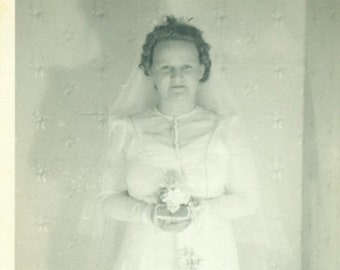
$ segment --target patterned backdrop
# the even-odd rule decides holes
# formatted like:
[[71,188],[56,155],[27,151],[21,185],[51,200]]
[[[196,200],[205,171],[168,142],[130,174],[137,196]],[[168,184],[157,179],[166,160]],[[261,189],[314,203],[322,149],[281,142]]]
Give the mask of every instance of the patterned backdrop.
[[[213,63],[218,63],[221,69],[212,71],[222,74],[226,82],[225,87],[236,100],[236,107],[243,118],[251,138],[261,181],[276,193],[281,214],[268,218],[284,222],[294,258],[292,269],[300,269],[302,163],[304,56],[305,0],[252,0],[178,1],[153,0],[141,1],[111,0],[16,0],[17,32],[16,139],[16,168],[17,180],[16,199],[17,205],[16,220],[17,270],[65,270],[87,269],[83,265],[88,239],[77,234],[78,224],[84,202],[92,196],[102,176],[106,139],[108,111],[138,58],[145,35],[164,14],[172,14],[194,18],[193,23],[203,29],[206,38],[212,46]],[[273,261],[271,269],[283,269],[278,262]]]

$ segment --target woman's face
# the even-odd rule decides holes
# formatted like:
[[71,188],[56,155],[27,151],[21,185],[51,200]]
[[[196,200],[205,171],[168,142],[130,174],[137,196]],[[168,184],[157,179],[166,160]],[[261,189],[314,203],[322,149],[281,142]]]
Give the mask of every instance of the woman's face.
[[190,102],[195,102],[196,97],[196,93],[198,89],[199,83],[204,71],[204,66],[200,64],[198,51],[196,47],[193,43],[185,41],[162,41],[155,46],[153,54],[153,61],[151,69],[150,76],[159,94],[160,102],[172,102],[180,99],[189,101]]

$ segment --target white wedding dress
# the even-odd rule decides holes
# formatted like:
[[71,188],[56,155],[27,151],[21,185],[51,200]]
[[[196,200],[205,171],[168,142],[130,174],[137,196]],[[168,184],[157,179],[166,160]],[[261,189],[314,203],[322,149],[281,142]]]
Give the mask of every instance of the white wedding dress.
[[[238,218],[250,215],[255,211],[258,201],[255,169],[249,152],[242,139],[242,133],[237,116],[233,115],[223,117],[197,106],[191,113],[175,118],[163,114],[154,108],[140,114],[125,118],[112,120],[111,127],[112,140],[108,162],[108,166],[103,194],[116,194],[113,212],[115,219],[127,222],[125,236],[113,270],[214,270],[238,270],[239,266],[237,253],[231,221]],[[177,233],[164,232],[152,223],[146,210],[148,204],[153,202],[161,180],[167,172],[175,170],[183,175],[183,184],[192,196],[205,199],[198,217],[183,232]]]

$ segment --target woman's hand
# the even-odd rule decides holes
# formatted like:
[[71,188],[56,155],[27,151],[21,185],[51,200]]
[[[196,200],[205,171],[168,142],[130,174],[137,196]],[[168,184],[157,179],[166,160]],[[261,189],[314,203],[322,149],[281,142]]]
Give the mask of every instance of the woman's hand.
[[[158,216],[155,210],[157,206],[153,206],[151,217],[155,225],[162,229],[163,231],[177,233],[181,232],[187,228],[191,223],[191,219],[189,216],[187,219],[183,220],[171,219],[171,215],[169,211],[169,215],[166,216],[166,220],[161,218],[165,216],[164,215],[160,216]],[[167,208],[166,205],[159,205],[158,204],[157,209],[164,213],[165,212],[167,212]],[[186,206],[181,206],[182,210],[185,208],[189,208]],[[184,209],[187,211],[188,211],[188,209]]]
[[182,221],[178,221],[158,220],[157,222],[157,226],[163,230],[163,231],[177,233],[181,232],[187,228],[190,225],[191,221],[189,218],[188,220]]

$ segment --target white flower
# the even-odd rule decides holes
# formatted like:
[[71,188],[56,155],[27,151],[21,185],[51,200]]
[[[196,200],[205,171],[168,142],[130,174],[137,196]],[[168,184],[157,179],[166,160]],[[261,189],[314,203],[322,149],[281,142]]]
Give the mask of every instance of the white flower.
[[170,190],[162,195],[162,200],[167,206],[168,210],[172,213],[174,213],[179,210],[180,206],[184,204],[188,204],[189,200],[190,200],[190,196],[189,196],[180,190],[180,189],[177,188],[173,190]]
[[176,212],[180,209],[181,205],[188,205],[191,199],[191,196],[189,196],[187,191],[183,184],[181,180],[181,176],[178,172],[174,170],[169,170],[166,174],[163,180],[160,184],[160,187],[157,193],[157,199],[158,203],[165,204],[167,208],[172,214]]

